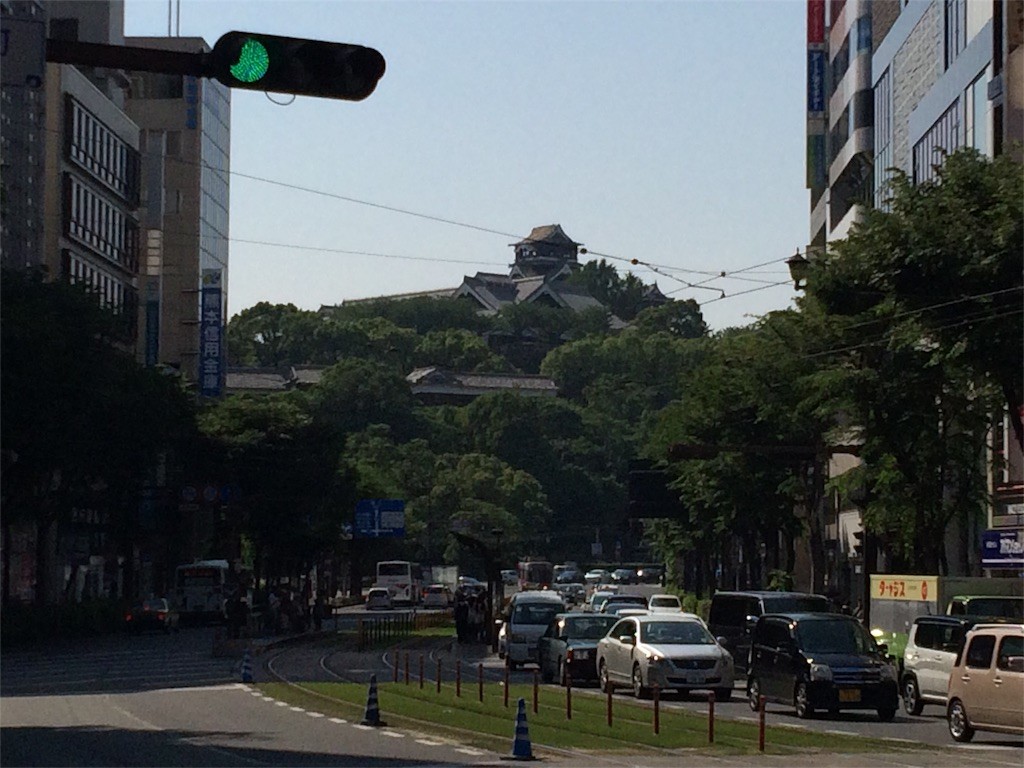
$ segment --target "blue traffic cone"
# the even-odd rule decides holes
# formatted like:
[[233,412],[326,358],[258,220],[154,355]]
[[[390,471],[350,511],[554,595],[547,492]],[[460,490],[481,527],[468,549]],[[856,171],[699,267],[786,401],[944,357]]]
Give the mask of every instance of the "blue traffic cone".
[[253,678],[252,663],[250,651],[246,649],[243,654],[241,665],[241,679],[243,683],[253,683]]
[[521,698],[518,701],[518,708],[516,721],[515,734],[511,755],[501,759],[524,760],[534,760],[527,724],[525,699]]
[[386,723],[381,720],[379,711],[376,674],[370,676],[367,704],[362,724],[375,727],[386,726]]

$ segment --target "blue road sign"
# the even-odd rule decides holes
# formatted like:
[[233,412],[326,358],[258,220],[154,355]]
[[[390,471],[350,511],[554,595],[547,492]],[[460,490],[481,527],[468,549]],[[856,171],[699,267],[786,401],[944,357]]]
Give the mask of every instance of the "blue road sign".
[[400,499],[364,499],[357,502],[355,514],[354,534],[356,538],[369,538],[404,537],[405,529],[405,501]]

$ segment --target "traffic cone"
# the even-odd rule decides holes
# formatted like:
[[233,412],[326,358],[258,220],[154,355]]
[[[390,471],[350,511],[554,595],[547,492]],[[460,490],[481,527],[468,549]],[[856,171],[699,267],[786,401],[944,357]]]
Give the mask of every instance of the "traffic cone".
[[515,731],[515,735],[511,755],[503,757],[502,759],[520,760],[534,760],[528,730],[525,699],[521,698],[518,701],[518,706]]
[[364,717],[361,724],[376,727],[386,726],[386,722],[381,721],[378,704],[377,681],[375,673],[370,679],[367,702]]
[[246,649],[243,654],[241,665],[241,681],[244,683],[253,683],[253,678],[252,663],[250,651]]

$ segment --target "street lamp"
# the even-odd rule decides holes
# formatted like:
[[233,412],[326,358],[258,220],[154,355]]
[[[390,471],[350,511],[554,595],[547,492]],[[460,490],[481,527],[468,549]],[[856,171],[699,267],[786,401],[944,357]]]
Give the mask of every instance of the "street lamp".
[[492,652],[497,652],[499,627],[495,619],[503,606],[504,586],[500,571],[501,555],[501,541],[503,533],[502,529],[496,527],[491,529],[491,534],[495,540],[495,545],[490,564],[491,572],[490,601],[488,621],[491,633],[491,640]]
[[794,289],[798,291],[806,289],[807,278],[809,273],[810,261],[797,250],[793,256],[786,260],[787,265],[794,284]]

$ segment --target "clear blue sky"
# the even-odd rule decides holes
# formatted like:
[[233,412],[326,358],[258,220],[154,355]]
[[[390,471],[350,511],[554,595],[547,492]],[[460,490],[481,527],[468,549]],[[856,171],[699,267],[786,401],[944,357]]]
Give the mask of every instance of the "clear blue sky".
[[[455,286],[477,271],[505,272],[514,255],[509,245],[540,225],[556,223],[590,251],[656,265],[661,272],[612,260],[622,274],[629,270],[676,298],[695,298],[713,329],[749,324],[757,315],[792,304],[791,283],[736,295],[788,277],[783,260],[806,245],[809,215],[805,176],[805,4],[796,0],[632,2],[338,2],[180,0],[180,34],[204,37],[211,45],[225,32],[234,29],[364,44],[382,52],[388,69],[373,95],[359,103],[300,97],[282,107],[261,93],[234,90],[232,99],[229,314],[263,300],[311,309],[348,299]],[[126,35],[167,35],[167,0],[125,0]],[[774,261],[767,266],[708,283],[727,295],[684,285],[709,280],[707,273],[731,272]],[[306,192],[246,177],[257,177],[324,193]]]

